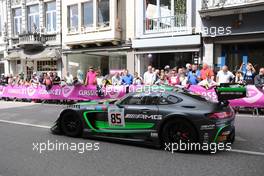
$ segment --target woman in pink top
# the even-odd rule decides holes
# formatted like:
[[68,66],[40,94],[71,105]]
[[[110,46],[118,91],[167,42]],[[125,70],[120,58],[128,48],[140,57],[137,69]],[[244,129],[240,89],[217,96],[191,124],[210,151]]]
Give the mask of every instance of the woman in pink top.
[[88,86],[92,85],[96,85],[96,73],[93,68],[94,67],[89,67],[89,71],[87,72],[86,77],[85,85],[89,85]]
[[176,72],[176,70],[172,70],[171,72],[171,76],[169,78],[169,85],[173,86],[181,84],[180,83],[180,81],[178,76]]

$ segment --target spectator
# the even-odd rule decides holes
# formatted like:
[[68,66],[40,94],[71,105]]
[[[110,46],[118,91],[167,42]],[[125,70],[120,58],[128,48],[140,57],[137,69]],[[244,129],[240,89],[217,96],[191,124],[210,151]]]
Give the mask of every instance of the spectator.
[[96,73],[96,77],[95,84],[98,86],[102,87],[103,86],[103,82],[104,78],[101,74],[100,70],[97,70]]
[[217,85],[215,81],[213,80],[211,75],[210,74],[209,72],[207,76],[206,78],[207,79],[205,79],[198,83],[198,85],[205,87],[207,89],[209,89]]
[[86,75],[85,85],[96,85],[96,81],[97,77],[96,79],[97,74],[92,66],[88,68],[90,69],[89,70]]
[[192,71],[192,65],[189,63],[187,63],[186,66],[186,76],[188,76],[189,72]]
[[222,69],[223,70],[221,70],[217,73],[216,80],[217,84],[220,85],[222,83],[231,83],[232,81],[235,77],[232,72],[229,71],[227,66],[223,66]]
[[54,73],[53,72],[49,72],[48,75],[49,77],[53,82],[54,78]]
[[27,87],[31,85],[30,81],[30,77],[27,77],[24,83],[24,87],[25,86]]
[[8,85],[9,85],[13,86],[15,82],[15,80],[12,74],[10,74],[8,78]]
[[178,76],[176,72],[177,71],[173,69],[171,72],[171,74],[168,81],[169,83],[169,85],[173,86],[181,84],[180,83],[180,81]]
[[61,80],[57,73],[57,72],[54,73],[53,84],[56,85],[60,85]]
[[152,66],[148,66],[148,68],[147,72],[144,73],[144,78],[143,78],[145,86],[146,85],[153,85],[155,80],[155,74],[153,72]]
[[44,80],[44,78],[46,74],[46,73],[43,72],[39,77],[38,80],[39,78],[39,83],[41,83],[42,84]]
[[156,82],[155,84],[158,85],[168,85],[169,84],[168,81],[167,77],[163,72],[160,76],[160,77]]
[[185,72],[183,68],[179,68],[178,71],[178,75],[180,83],[180,85],[185,86],[187,83],[187,78]]
[[260,89],[264,90],[264,67],[262,68],[260,68],[259,74],[255,76],[254,81],[256,87]]
[[77,70],[77,79],[80,84],[84,84],[84,75],[82,71],[81,70]]
[[252,64],[250,63],[248,63],[246,69],[244,73],[243,71],[244,80],[246,83],[246,84],[250,85],[254,84],[254,79],[256,72],[256,71]]
[[112,78],[111,81],[112,79],[112,85],[117,86],[121,85],[122,81],[121,77],[119,72],[116,72]]
[[205,80],[209,78],[207,77],[210,77],[210,80],[214,80],[214,74],[213,70],[209,68],[208,64],[205,63],[204,62],[203,67],[200,73],[201,75],[201,80]]
[[40,84],[39,79],[36,72],[34,72],[30,81],[30,84],[33,86],[38,86]]
[[193,85],[197,85],[199,82],[201,78],[200,79],[201,74],[200,76],[200,71],[198,70],[198,66],[196,65],[192,65],[192,70],[188,72],[187,77],[188,77],[187,79],[189,84]]
[[155,78],[154,79],[154,83],[156,83],[160,78],[160,70],[158,69],[156,69],[154,73]]
[[143,83],[143,78],[139,76],[139,75],[136,71],[134,74],[133,84],[136,85],[142,85]]
[[68,71],[67,74],[68,75],[66,75],[64,80],[65,80],[66,85],[70,85],[69,86],[73,85],[73,81],[74,82],[72,74],[71,75]]
[[77,77],[74,77],[73,80],[73,85],[76,86],[80,86],[84,84],[82,83],[81,83]]
[[5,79],[6,81],[5,76],[4,74],[1,74],[0,83],[0,85],[6,85],[6,82]]
[[235,83],[242,84],[244,81],[243,74],[241,70],[238,70],[235,75]]
[[43,81],[43,85],[45,85],[47,91],[51,89],[52,87],[52,82],[51,77],[47,74],[45,74]]
[[122,83],[121,81],[122,85],[131,85],[133,82],[133,77],[130,73],[129,75],[129,72],[126,68],[123,73],[124,73],[124,76],[122,78]]

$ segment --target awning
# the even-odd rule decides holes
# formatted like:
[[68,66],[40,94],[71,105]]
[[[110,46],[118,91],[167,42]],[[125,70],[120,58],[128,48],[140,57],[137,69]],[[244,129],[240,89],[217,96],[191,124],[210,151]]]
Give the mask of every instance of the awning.
[[199,35],[190,35],[186,36],[180,36],[155,38],[146,38],[136,39],[132,41],[132,47],[135,49],[154,48],[165,47],[174,47],[193,46],[200,46],[201,44],[201,36]]
[[37,61],[46,60],[57,60],[61,58],[61,54],[59,50],[54,48],[47,48],[42,51],[38,53],[32,53],[32,54],[28,52],[27,53],[23,50],[19,51],[13,51],[7,56],[7,60],[39,60]]
[[45,49],[41,52],[36,54],[25,53],[23,50],[21,53],[21,59],[34,60],[57,60],[61,58],[61,55],[58,49],[47,48]]
[[12,51],[12,53],[11,51],[5,59],[8,60],[20,60],[21,51]]

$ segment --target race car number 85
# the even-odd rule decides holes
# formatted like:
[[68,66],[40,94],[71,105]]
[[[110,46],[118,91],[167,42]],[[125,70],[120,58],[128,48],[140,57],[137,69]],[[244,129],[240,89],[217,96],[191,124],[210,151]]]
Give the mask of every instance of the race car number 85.
[[108,120],[109,126],[125,126],[124,117],[124,109],[122,108],[109,108],[108,111]]
[[115,113],[117,114],[111,114],[111,123],[114,124],[121,124],[122,120],[121,122],[121,114],[119,113]]

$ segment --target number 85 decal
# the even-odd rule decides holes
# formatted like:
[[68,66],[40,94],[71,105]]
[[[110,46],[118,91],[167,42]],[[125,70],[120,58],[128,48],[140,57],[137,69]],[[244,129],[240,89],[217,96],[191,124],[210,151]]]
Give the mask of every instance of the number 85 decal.
[[121,114],[119,113],[114,113],[116,114],[111,114],[111,123],[114,124],[121,124],[122,123]]
[[109,126],[125,126],[124,113],[124,109],[122,108],[109,108],[108,113],[108,120]]

